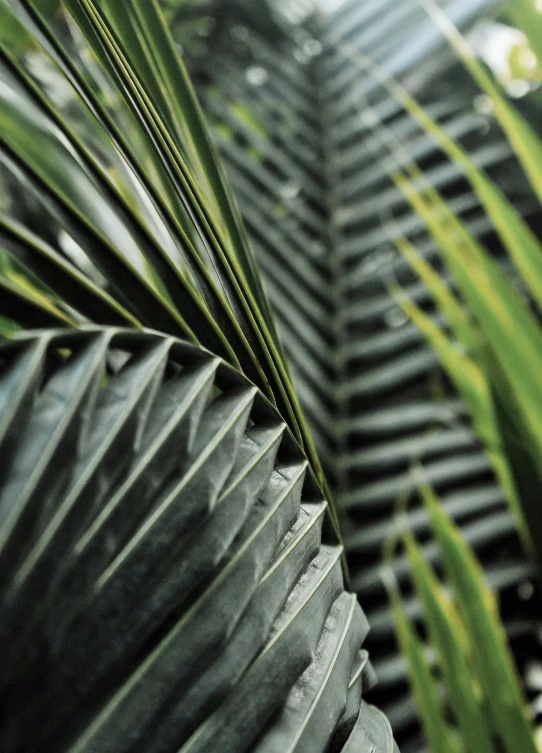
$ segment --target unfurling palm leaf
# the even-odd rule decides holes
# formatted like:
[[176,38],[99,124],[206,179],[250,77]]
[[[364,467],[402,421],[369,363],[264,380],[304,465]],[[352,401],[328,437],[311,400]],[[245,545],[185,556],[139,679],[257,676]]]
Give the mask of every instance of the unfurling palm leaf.
[[[139,79],[134,69],[140,50],[131,48],[136,20],[127,10],[115,5],[115,17],[112,21],[97,3],[75,2],[68,5],[109,77],[111,85],[126,105],[155,171],[164,177],[159,191],[155,188],[140,156],[122,134],[89,86],[67,58],[33,4],[23,0],[14,4],[21,18],[63,72],[129,168],[146,196],[156,224],[164,228],[176,248],[174,258],[125,198],[62,115],[52,109],[29,81],[16,57],[3,44],[3,63],[9,83],[2,91],[2,152],[4,162],[26,181],[106,279],[123,306],[129,306],[140,323],[202,343],[245,371],[276,403],[310,456],[320,478],[317,460],[275,337],[270,332],[271,316],[258,284],[247,278],[250,253],[238,228],[235,242],[224,239],[223,228],[227,223],[229,240],[239,224],[226,187],[219,196],[217,192],[224,184],[217,166],[215,178],[209,172],[213,156],[188,79],[178,91],[183,99],[183,115],[190,118],[190,129],[174,115],[181,105],[157,94],[172,86],[171,59],[183,70],[172,49],[159,70],[150,64],[148,76]],[[146,44],[152,43],[165,52],[161,34],[168,36],[157,8],[144,10],[149,15]],[[201,170],[209,173],[214,199],[221,204],[216,214],[204,195],[207,185],[201,185]],[[185,227],[171,210],[174,205],[180,205]],[[178,122],[178,130],[172,133],[167,124]],[[35,148],[40,143],[48,145],[46,150]],[[194,122],[200,122],[198,135]]]

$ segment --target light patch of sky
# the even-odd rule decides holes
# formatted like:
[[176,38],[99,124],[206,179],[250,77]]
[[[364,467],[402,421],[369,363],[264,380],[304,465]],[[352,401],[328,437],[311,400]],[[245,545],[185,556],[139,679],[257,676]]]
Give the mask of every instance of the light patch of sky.
[[471,36],[471,41],[478,53],[482,58],[493,70],[497,76],[503,76],[507,73],[509,66],[509,57],[513,47],[517,44],[526,41],[525,35],[519,30],[507,25],[499,23],[489,23],[474,30],[474,32]]
[[344,4],[345,0],[321,0],[321,5],[326,11],[330,12],[334,10],[343,4]]
[[[509,57],[512,47],[519,42],[525,39],[524,34],[516,29],[502,23],[488,22],[476,27],[473,32],[469,34],[470,40],[478,54],[494,72],[499,78],[506,73],[509,63]],[[332,12],[344,4],[345,0],[319,0],[320,7],[327,12]],[[537,6],[542,13],[542,0],[537,0]]]

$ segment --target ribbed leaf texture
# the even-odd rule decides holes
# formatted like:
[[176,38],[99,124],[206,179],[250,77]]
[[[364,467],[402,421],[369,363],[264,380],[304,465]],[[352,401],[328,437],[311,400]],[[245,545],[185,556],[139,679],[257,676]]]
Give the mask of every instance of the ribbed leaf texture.
[[[475,162],[487,170],[527,218],[535,207],[506,142],[486,113],[476,90],[416,1],[350,0],[331,17],[315,16],[301,27],[285,29],[279,40],[247,21],[216,30],[206,57],[193,60],[207,114],[214,120],[216,136],[265,278],[300,396],[337,496],[353,585],[368,612],[371,629],[369,641],[379,681],[373,693],[390,718],[402,750],[420,750],[425,745],[418,735],[415,709],[407,687],[405,665],[397,653],[392,616],[380,574],[382,553],[398,496],[412,494],[408,523],[424,543],[424,554],[429,561],[439,561],[425,511],[420,508],[410,467],[420,461],[448,511],[483,561],[489,583],[499,592],[506,627],[519,662],[539,651],[534,624],[536,608],[518,596],[529,591],[533,569],[522,554],[511,515],[484,454],[468,422],[465,407],[451,389],[431,350],[388,293],[388,282],[399,281],[411,298],[437,318],[429,293],[394,248],[393,241],[407,234],[422,254],[442,270],[437,250],[388,174],[409,155],[420,163],[430,181],[448,198],[451,207],[499,258],[501,250],[478,200],[462,176],[371,75],[360,52],[402,81],[449,133],[467,147]],[[457,25],[466,29],[496,5],[488,0],[440,2]],[[393,569],[407,593],[406,608],[411,618],[421,618],[420,604],[409,595],[409,569],[404,555],[396,555]]]
[[0,447],[3,469],[0,485],[1,542],[0,557],[3,656],[2,693],[5,708],[1,727],[2,751],[89,753],[251,751],[262,753],[294,751],[394,751],[389,722],[360,698],[374,681],[366,652],[359,649],[369,627],[355,597],[344,590],[339,547],[323,545],[320,536],[325,507],[301,454],[275,410],[244,377],[202,348],[156,334],[104,328],[75,332],[31,331],[0,345]]

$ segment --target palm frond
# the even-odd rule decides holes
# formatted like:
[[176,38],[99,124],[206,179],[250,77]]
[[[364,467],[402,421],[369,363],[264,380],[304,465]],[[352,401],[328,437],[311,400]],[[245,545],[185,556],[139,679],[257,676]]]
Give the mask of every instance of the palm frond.
[[[139,79],[132,68],[143,51],[132,43],[138,22],[131,11],[116,6],[114,20],[94,2],[73,2],[69,6],[109,79],[109,84],[128,110],[138,133],[137,144],[126,139],[80,72],[73,65],[32,3],[23,0],[15,3],[20,18],[59,67],[104,130],[111,145],[126,162],[157,215],[156,224],[164,224],[176,247],[176,259],[158,240],[107,176],[60,115],[46,106],[40,93],[30,86],[16,58],[7,50],[4,55],[10,66],[9,86],[3,93],[4,128],[3,159],[13,171],[21,170],[26,180],[114,288],[123,305],[137,306],[136,318],[143,324],[200,342],[242,368],[278,404],[318,469],[318,463],[276,340],[271,316],[259,285],[245,278],[250,266],[248,249],[218,166],[209,177],[212,195],[221,206],[215,214],[203,194],[210,191],[198,177],[215,158],[193,94],[157,8],[142,10],[150,29],[145,44],[170,47],[163,60]],[[157,93],[170,87],[175,64],[184,80],[180,104],[170,90],[167,98]],[[142,141],[155,171],[164,180],[156,189],[136,147]],[[179,120],[180,132],[167,127],[181,106],[191,124]],[[188,233],[170,207],[180,205]],[[67,168],[80,185],[63,185]],[[31,147],[46,138],[49,148],[45,153]],[[230,241],[226,241],[222,232],[226,223]],[[24,101],[30,94],[33,106]]]
[[[307,462],[280,416],[256,388],[226,363],[202,349],[167,336],[131,330],[87,328],[83,330],[27,332],[1,344],[0,435],[4,471],[0,487],[2,639],[10,644],[1,681],[8,707],[1,730],[4,750],[131,751],[135,750],[234,751],[325,750],[335,735],[348,739],[357,715],[367,672],[358,649],[369,628],[354,597],[344,592],[339,548],[322,544],[321,531],[326,507]],[[382,716],[374,729],[389,738],[386,750],[392,751],[393,740]],[[348,696],[351,708],[343,721]]]

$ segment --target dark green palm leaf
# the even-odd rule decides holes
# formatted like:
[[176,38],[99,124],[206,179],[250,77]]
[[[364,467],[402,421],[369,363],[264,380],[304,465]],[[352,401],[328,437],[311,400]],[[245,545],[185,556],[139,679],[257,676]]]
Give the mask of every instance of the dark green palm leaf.
[[342,722],[352,677],[355,709],[361,693],[359,648],[368,628],[354,597],[344,592],[339,549],[320,543],[325,505],[290,432],[266,399],[235,370],[200,348],[157,334],[105,328],[66,332],[26,333],[1,345],[0,438],[5,468],[0,486],[3,641],[9,641],[1,684],[7,707],[1,732],[4,750],[136,751],[220,750],[325,750],[335,735],[350,733],[357,715],[350,708],[346,726]]

